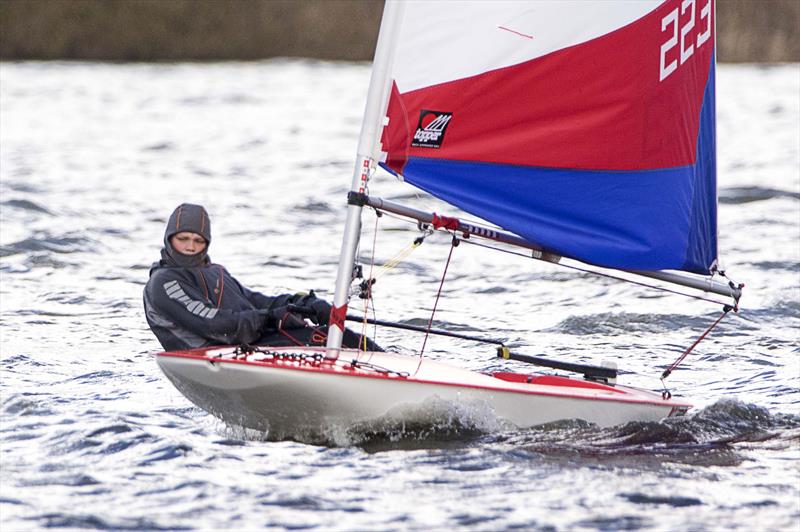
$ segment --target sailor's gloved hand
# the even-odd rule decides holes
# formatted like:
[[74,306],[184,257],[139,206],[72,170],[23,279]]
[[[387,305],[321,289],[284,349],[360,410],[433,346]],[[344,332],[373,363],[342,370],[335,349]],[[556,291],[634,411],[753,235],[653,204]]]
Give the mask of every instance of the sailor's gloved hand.
[[326,325],[328,324],[332,307],[329,303],[324,300],[320,299],[316,299],[311,305],[311,308],[315,311],[315,316],[310,319],[316,323],[320,325]]
[[266,315],[268,319],[266,326],[278,329],[285,329],[302,328],[306,326],[306,322],[304,321],[303,317],[290,311],[288,305],[283,305],[272,309],[259,311],[259,313]]
[[319,325],[326,325],[328,324],[332,306],[324,300],[317,298],[312,289],[308,295],[304,295],[296,301],[296,305],[304,307],[309,310],[307,317],[315,323]]

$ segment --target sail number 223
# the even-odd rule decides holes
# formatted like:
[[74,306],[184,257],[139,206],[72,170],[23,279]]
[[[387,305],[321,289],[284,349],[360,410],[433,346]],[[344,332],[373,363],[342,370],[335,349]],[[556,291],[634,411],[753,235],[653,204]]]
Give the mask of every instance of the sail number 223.
[[[708,41],[711,34],[712,24],[712,0],[683,0],[681,4],[661,19],[661,31],[670,35],[669,39],[660,46],[660,77],[658,81],[662,81],[682,65],[693,55],[694,51]],[[670,53],[677,45],[678,49],[674,53]],[[672,59],[668,61],[668,56]]]

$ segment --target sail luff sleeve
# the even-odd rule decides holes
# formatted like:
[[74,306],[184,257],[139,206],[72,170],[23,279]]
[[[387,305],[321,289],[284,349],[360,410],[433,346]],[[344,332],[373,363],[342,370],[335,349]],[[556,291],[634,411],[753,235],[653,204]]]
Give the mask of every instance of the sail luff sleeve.
[[[351,188],[351,192],[364,193],[374,164],[373,153],[379,146],[378,140],[386,109],[390,84],[390,68],[396,45],[396,35],[400,27],[405,4],[400,2],[386,2],[377,45],[364,116],[359,141]],[[338,318],[346,313],[356,252],[360,236],[362,206],[349,201],[347,215],[338,266],[332,313],[328,333],[326,359],[336,359],[343,339],[343,320]]]

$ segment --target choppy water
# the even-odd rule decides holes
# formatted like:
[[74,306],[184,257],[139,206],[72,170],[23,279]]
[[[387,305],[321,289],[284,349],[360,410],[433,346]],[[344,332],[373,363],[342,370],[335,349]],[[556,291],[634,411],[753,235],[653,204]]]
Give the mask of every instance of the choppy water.
[[[397,424],[350,428],[328,446],[264,441],[262,435],[226,426],[189,404],[160,373],[151,355],[160,347],[145,326],[140,297],[150,263],[157,258],[165,217],[182,200],[206,204],[215,222],[211,256],[252,287],[271,293],[313,288],[330,297],[357,135],[369,72],[368,65],[276,61],[217,65],[0,64],[0,308],[2,315],[0,402],[0,528],[5,531],[48,528],[146,530],[221,529],[719,530],[797,530],[800,525],[800,348],[800,67],[720,66],[718,76],[721,247],[730,275],[747,283],[742,313],[728,318],[669,380],[674,392],[697,405],[687,418],[602,429],[573,421],[517,432],[460,411],[422,427]],[[512,339],[519,351],[593,362],[614,357],[628,371],[625,381],[656,388],[656,376],[719,314],[719,307],[461,245],[449,270],[437,325]],[[378,317],[412,320],[427,318],[450,244],[446,238],[432,238],[375,287]],[[433,338],[426,351],[478,370],[527,370],[495,361],[489,347]],[[375,257],[387,260],[417,236],[412,226],[384,217]],[[421,337],[381,330],[377,340],[396,349],[418,350]],[[372,193],[415,202],[414,192],[385,180],[374,183]],[[374,218],[365,215],[365,252],[369,253]],[[418,208],[435,205],[422,197]]]

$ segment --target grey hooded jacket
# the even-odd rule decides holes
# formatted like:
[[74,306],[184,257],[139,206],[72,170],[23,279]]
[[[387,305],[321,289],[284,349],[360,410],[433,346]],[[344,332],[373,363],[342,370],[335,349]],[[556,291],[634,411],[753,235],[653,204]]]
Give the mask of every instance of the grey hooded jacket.
[[228,345],[255,342],[265,330],[277,325],[268,317],[269,311],[285,306],[293,301],[298,296],[287,294],[272,297],[247,289],[228,273],[224,267],[211,263],[196,267],[183,267],[171,265],[162,259],[151,268],[150,277],[144,291],[144,304],[147,322],[166,351],[217,345]]
[[[211,263],[207,253],[211,240],[210,218],[205,208],[199,205],[184,203],[176,208],[171,215],[164,234],[164,247],[161,252],[162,259],[153,265],[144,293],[144,305],[147,322],[166,351],[213,345],[251,343],[260,337],[266,328],[274,325],[275,320],[268,317],[269,311],[286,305],[297,297],[288,294],[272,297],[248,290],[232,277],[222,266]],[[206,248],[200,253],[191,256],[179,253],[171,245],[170,237],[181,232],[191,232],[202,236],[206,241]]]

